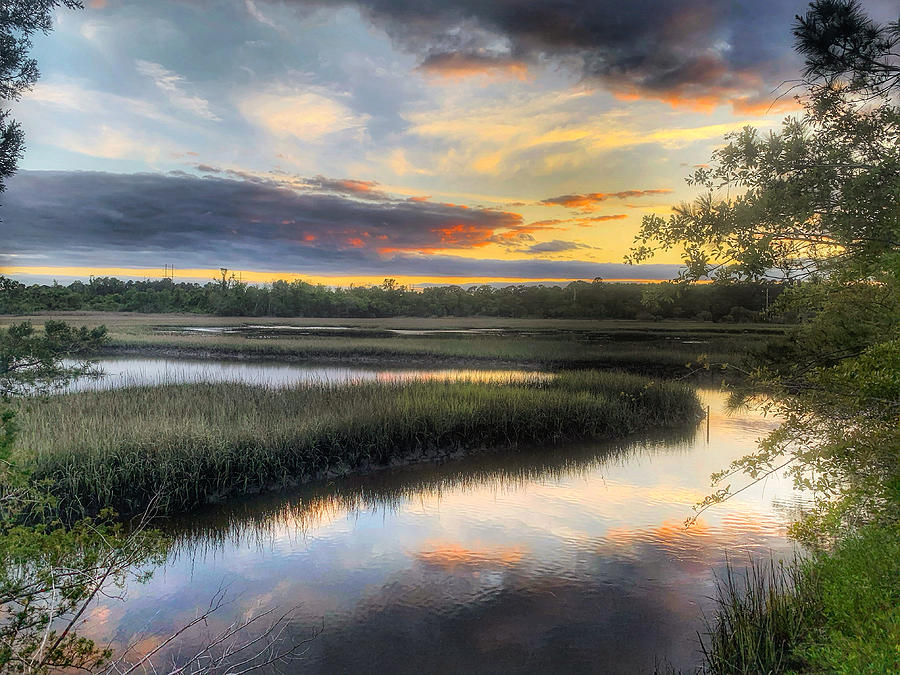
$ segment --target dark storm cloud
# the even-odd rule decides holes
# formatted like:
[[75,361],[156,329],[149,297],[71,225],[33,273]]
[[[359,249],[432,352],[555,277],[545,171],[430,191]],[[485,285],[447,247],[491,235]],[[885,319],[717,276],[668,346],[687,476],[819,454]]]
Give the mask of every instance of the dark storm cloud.
[[704,107],[728,100],[739,110],[771,104],[770,90],[795,71],[796,59],[791,49],[789,28],[795,13],[804,9],[796,0],[769,0],[761,5],[757,0],[639,0],[624,3],[617,0],[361,0],[291,0],[294,5],[327,7],[355,5],[375,24],[383,27],[398,46],[421,56],[423,68],[489,70],[505,64],[533,64],[550,59],[568,62],[586,77],[603,82],[619,95],[659,98],[672,103]]
[[[515,213],[430,202],[395,201],[372,203],[337,195],[299,192],[265,181],[234,180],[230,178],[151,174],[117,174],[93,172],[22,172],[10,184],[4,209],[7,233],[14,251],[33,252],[51,241],[56,249],[103,249],[141,251],[217,251],[219,246],[243,251],[269,245],[276,256],[310,249],[420,250],[463,247],[485,243],[498,230],[521,227],[521,217]],[[360,189],[361,181],[349,181],[349,190]]]
[[[342,275],[411,275],[552,278],[590,278],[594,276],[644,276],[646,270],[581,262],[480,260],[452,255],[428,255],[428,251],[462,249],[486,245],[502,234],[513,237],[536,230],[514,213],[424,201],[363,201],[343,195],[300,192],[264,182],[184,175],[22,171],[10,180],[3,208],[4,249],[0,253],[0,264],[35,264],[55,266],[156,266],[162,261],[184,268],[227,267]],[[656,273],[667,279],[673,275],[673,266],[660,266]]]

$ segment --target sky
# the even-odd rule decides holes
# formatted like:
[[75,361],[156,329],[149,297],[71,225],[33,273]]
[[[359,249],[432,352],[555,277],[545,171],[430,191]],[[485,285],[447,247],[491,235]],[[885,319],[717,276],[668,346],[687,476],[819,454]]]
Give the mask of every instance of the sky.
[[[678,271],[678,253],[663,254],[646,266],[622,264],[644,215],[665,213],[697,193],[683,179],[723,142],[723,135],[749,124],[768,131],[795,106],[783,83],[797,77],[802,63],[791,47],[790,23],[806,4],[792,0],[216,0],[87,0],[83,11],[58,10],[53,33],[33,41],[42,79],[12,110],[26,131],[27,153],[0,200],[0,271],[26,282],[105,275],[162,276],[164,264],[174,266],[176,279],[208,279],[223,267],[240,272],[245,282],[294,277],[332,285],[379,282],[387,276],[408,284],[672,278]],[[892,0],[865,3],[874,16],[890,12]]]

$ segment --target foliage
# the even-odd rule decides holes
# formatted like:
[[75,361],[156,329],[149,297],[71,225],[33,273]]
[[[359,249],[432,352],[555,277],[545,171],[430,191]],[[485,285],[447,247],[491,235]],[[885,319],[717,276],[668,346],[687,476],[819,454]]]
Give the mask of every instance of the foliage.
[[[106,509],[95,519],[83,519],[66,527],[53,516],[58,504],[39,481],[34,481],[9,459],[18,430],[11,407],[0,412],[0,596],[0,672],[39,674],[62,668],[92,669],[100,666],[111,654],[77,633],[79,620],[97,595],[160,562],[166,544],[158,534],[145,530],[143,522],[127,533]],[[28,323],[17,324],[0,331],[0,399],[8,405],[12,399],[48,391],[92,370],[88,355],[105,341],[105,328],[76,329],[58,321],[48,321],[40,334]]]
[[61,321],[47,320],[39,334],[29,322],[11,325],[6,329],[0,329],[0,400],[7,400],[14,396],[43,393],[64,386],[73,379],[92,373],[91,363],[82,357],[98,350],[106,342],[106,328],[102,326],[93,328],[73,327]]
[[844,540],[833,554],[820,557],[807,565],[804,572],[807,585],[814,585],[818,602],[818,613],[808,635],[796,652],[809,664],[807,669],[813,672],[826,672],[844,675],[876,675],[900,671],[900,529],[896,523],[886,527],[866,527]]
[[[659,249],[683,247],[687,280],[710,276],[745,279],[779,278],[805,281],[792,287],[778,299],[779,312],[791,311],[803,319],[784,342],[772,344],[748,370],[752,383],[737,395],[764,394],[765,406],[785,422],[753,452],[713,478],[723,482],[742,470],[754,481],[787,467],[799,485],[815,492],[819,504],[794,531],[809,543],[828,544],[845,528],[884,517],[885,487],[898,470],[900,392],[893,386],[900,321],[900,117],[897,45],[900,38],[899,24],[877,25],[853,0],[818,0],[794,26],[797,48],[807,58],[801,116],[786,119],[780,130],[764,136],[751,127],[729,137],[710,165],[695,172],[688,181],[706,190],[694,203],[681,206],[670,218],[645,217],[632,257],[640,261]],[[732,492],[729,484],[698,505],[701,510],[728,497]]]
[[[28,55],[32,46],[31,38],[37,33],[49,33],[53,26],[53,11],[61,6],[76,10],[84,7],[80,0],[5,0],[0,6],[0,101],[16,101],[32,87],[40,76],[36,61]],[[5,189],[5,179],[14,173],[24,150],[24,134],[19,123],[10,117],[10,109],[0,109],[0,193]]]
[[[127,281],[106,277],[92,278],[89,283],[77,281],[67,285],[25,285],[0,276],[0,313],[19,314],[34,312],[79,310],[149,312],[184,312],[239,316],[323,317],[468,316],[635,319],[643,316],[724,321],[747,320],[769,320],[765,310],[784,289],[784,285],[761,282],[679,287],[674,301],[650,306],[644,298],[656,285],[576,281],[565,286],[515,285],[497,288],[487,285],[469,287],[439,286],[417,290],[391,283],[368,287],[331,288],[299,281],[278,281],[259,287],[232,281],[202,284],[165,280]],[[742,308],[735,317],[734,308]]]
[[79,621],[95,597],[113,587],[121,586],[129,578],[144,579],[164,558],[167,542],[158,535],[139,528],[127,535],[122,524],[114,521],[110,512],[106,512],[96,519],[85,519],[66,527],[58,522],[44,523],[32,526],[6,524],[0,531],[0,671],[14,673],[43,673],[65,668],[95,670],[112,656],[110,651],[79,635],[77,629]]
[[890,95],[900,83],[900,53],[896,50],[900,42],[900,20],[883,26],[870,19],[856,0],[850,2],[839,0],[818,0],[811,5],[812,10],[798,19],[794,30],[798,52],[806,57],[804,76],[807,81],[823,81],[830,85],[840,81],[851,90],[865,97]]

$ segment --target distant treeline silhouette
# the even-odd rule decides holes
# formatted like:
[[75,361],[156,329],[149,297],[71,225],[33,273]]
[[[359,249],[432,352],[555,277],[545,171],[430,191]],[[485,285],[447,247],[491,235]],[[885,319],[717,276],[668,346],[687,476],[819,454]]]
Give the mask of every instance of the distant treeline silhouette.
[[674,318],[714,321],[756,321],[769,319],[766,311],[785,287],[781,284],[758,282],[715,283],[686,285],[667,282],[656,284],[613,283],[576,281],[563,286],[548,285],[472,286],[442,286],[414,289],[399,285],[391,278],[380,285],[337,288],[297,281],[278,281],[264,285],[244,284],[232,278],[206,283],[174,282],[170,279],[136,281],[105,277],[92,278],[88,283],[76,281],[67,285],[26,285],[0,276],[0,314],[24,314],[39,311],[122,311],[148,313],[184,312],[230,316],[259,316],[356,318],[406,316],[434,317],[451,316],[479,316],[543,318],[650,319]]

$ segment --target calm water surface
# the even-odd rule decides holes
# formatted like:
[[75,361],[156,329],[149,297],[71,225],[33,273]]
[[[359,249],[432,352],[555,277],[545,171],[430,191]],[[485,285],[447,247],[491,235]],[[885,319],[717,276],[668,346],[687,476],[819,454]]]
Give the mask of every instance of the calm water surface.
[[220,610],[210,628],[221,627],[255,609],[299,606],[290,631],[299,638],[324,625],[303,661],[288,664],[287,673],[647,673],[665,658],[681,669],[698,664],[696,633],[727,555],[742,565],[750,555],[791,555],[784,527],[801,500],[785,479],[774,479],[705,514],[692,529],[682,526],[693,504],[709,492],[709,474],[748,451],[775,423],[752,412],[725,415],[723,393],[706,389],[699,393],[712,408],[710,440],[706,441],[706,425],[624,442],[538,448],[514,453],[480,455],[438,464],[412,466],[233,503],[170,524],[177,543],[166,564],[146,585],[131,585],[125,602],[107,599],[93,610],[86,628],[97,637],[119,643],[138,640],[147,648],[191,618],[224,585],[234,603]]
[[320,365],[305,363],[281,363],[270,361],[219,361],[207,359],[182,359],[113,357],[101,359],[96,363],[104,375],[98,378],[83,378],[69,385],[64,391],[79,391],[130,386],[199,382],[229,382],[276,387],[286,387],[307,383],[346,383],[361,381],[433,380],[518,381],[549,376],[544,373],[509,369],[466,369],[438,368],[434,369]]

